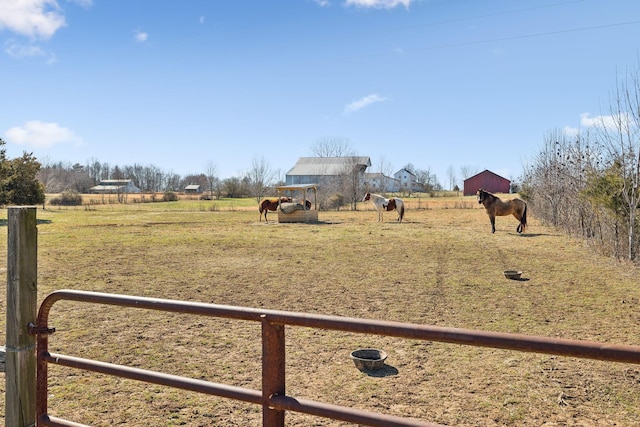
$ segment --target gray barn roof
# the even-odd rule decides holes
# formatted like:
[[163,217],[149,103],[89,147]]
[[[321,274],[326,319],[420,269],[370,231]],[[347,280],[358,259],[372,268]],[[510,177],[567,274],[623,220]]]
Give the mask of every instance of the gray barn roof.
[[369,156],[349,156],[345,157],[300,157],[295,165],[285,175],[323,176],[334,175],[342,175],[345,171],[345,166],[351,166],[355,165],[367,167],[372,165]]

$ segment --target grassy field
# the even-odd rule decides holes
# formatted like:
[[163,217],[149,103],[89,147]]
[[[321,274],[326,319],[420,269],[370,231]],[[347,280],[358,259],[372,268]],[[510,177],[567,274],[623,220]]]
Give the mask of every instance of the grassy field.
[[[318,224],[277,224],[275,212],[268,223],[260,222],[255,202],[182,200],[178,202],[112,204],[38,210],[38,284],[40,300],[51,291],[64,288],[435,325],[627,344],[640,344],[639,321],[638,268],[598,256],[582,244],[538,223],[532,211],[526,235],[515,234],[517,221],[511,217],[497,218],[496,233],[491,235],[488,217],[472,197],[436,200],[410,200],[404,223],[394,223],[395,213],[387,213],[383,224],[368,204],[361,204],[358,211],[320,212]],[[637,425],[640,414],[640,366],[302,328],[287,328],[287,393],[294,396],[458,426]],[[252,323],[62,302],[53,307],[49,324],[58,330],[49,340],[52,351],[260,390],[260,326]],[[93,426],[261,426],[261,407],[50,365],[50,414]],[[357,347],[378,347],[390,354],[381,375],[366,375],[355,368],[348,354]],[[287,413],[287,426],[332,426],[344,423]],[[523,269],[523,281],[506,280],[501,272],[506,269]],[[6,258],[6,243],[0,247],[0,257]],[[0,414],[4,414],[4,396],[0,404]]]

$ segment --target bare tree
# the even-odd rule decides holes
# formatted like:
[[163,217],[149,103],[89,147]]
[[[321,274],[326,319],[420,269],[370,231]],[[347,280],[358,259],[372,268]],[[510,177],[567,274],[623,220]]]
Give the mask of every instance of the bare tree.
[[437,177],[431,173],[429,168],[425,170],[418,169],[414,172],[418,181],[422,187],[422,191],[426,192],[430,192],[434,190],[438,190],[442,188],[437,181]]
[[359,156],[349,156],[344,159],[348,159],[344,166],[340,176],[340,186],[341,192],[350,204],[352,210],[357,210],[357,203],[361,198],[360,194],[362,191],[362,179],[366,166],[358,162]]
[[447,174],[449,181],[449,189],[453,191],[456,184],[456,180],[455,169],[451,164],[447,169]]
[[348,139],[339,137],[324,137],[317,140],[311,147],[311,152],[317,157],[341,157],[353,155],[353,150]]
[[217,174],[217,166],[211,159],[207,164],[205,172],[209,186],[210,196],[213,200],[213,194],[216,183],[218,181]]
[[179,174],[174,173],[173,170],[161,175],[165,178],[164,179],[163,191],[175,191],[180,188],[180,182],[181,178]]
[[543,149],[537,156],[527,174],[526,180],[530,185],[528,196],[532,204],[536,206],[536,211],[541,219],[557,228],[561,223],[561,212],[562,204],[567,200],[566,193],[568,186],[573,184],[567,182],[569,175],[565,172],[563,159],[566,155],[570,143],[564,133],[558,130],[549,132],[545,137]]
[[392,178],[390,178],[393,172],[392,166],[384,157],[380,157],[378,164],[378,170],[380,174],[380,184],[382,192],[386,192],[388,187],[388,181]]
[[602,145],[606,151],[608,165],[617,169],[621,175],[621,194],[624,201],[624,211],[626,220],[627,236],[627,258],[634,261],[636,257],[637,234],[636,230],[637,212],[640,201],[640,76],[637,69],[633,71],[629,71],[623,78],[618,80],[614,94],[610,103],[610,116],[600,116],[600,120],[596,127]]
[[470,166],[468,165],[464,165],[459,167],[459,169],[461,177],[463,181],[469,178],[470,177],[475,175],[479,172],[479,168]]
[[258,201],[267,194],[268,190],[273,186],[274,181],[279,174],[279,171],[272,170],[268,162],[262,157],[260,158],[254,158],[252,162],[252,166],[248,173],[246,174],[245,179],[247,179],[251,196],[255,198]]
[[589,141],[589,132],[584,135],[569,135],[562,131],[557,130],[548,133],[545,137],[544,149],[537,155],[532,165],[526,168],[521,194],[530,204],[537,217],[546,222],[563,229],[568,233],[589,238],[593,236],[598,219],[595,193],[597,192],[595,188],[588,189],[588,185],[599,186],[593,178],[598,157]]

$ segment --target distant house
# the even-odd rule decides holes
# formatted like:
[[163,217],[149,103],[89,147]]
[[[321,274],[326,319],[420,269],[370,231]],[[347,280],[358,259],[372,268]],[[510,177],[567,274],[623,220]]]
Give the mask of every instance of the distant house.
[[480,188],[492,193],[509,193],[511,181],[496,174],[488,170],[485,170],[463,181],[463,194],[466,196],[475,195]]
[[364,173],[367,167],[371,166],[371,162],[369,156],[346,156],[342,157],[303,157],[299,158],[296,164],[286,173],[285,178],[286,185],[321,184],[345,175],[355,171],[364,178]]
[[398,192],[401,187],[401,181],[395,178],[387,176],[379,172],[375,173],[364,173],[364,184],[365,188],[372,191],[387,192]]
[[200,193],[202,192],[201,185],[195,184],[191,184],[186,186],[185,185],[184,193],[187,194],[195,194]]
[[103,180],[97,185],[88,189],[89,193],[111,194],[134,193],[140,193],[141,190],[135,186],[132,180],[123,179],[121,180],[111,179],[113,180]]
[[420,190],[420,186],[418,184],[417,176],[413,173],[405,168],[404,168],[394,173],[394,178],[400,182],[400,190],[406,190],[416,191]]

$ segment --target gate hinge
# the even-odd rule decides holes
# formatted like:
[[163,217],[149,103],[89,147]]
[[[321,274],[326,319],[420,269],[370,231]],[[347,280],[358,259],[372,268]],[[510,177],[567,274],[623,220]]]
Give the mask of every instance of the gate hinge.
[[38,326],[32,323],[29,323],[28,328],[29,326],[29,334],[34,335],[49,335],[54,333],[55,332],[55,328],[50,328],[46,327]]

